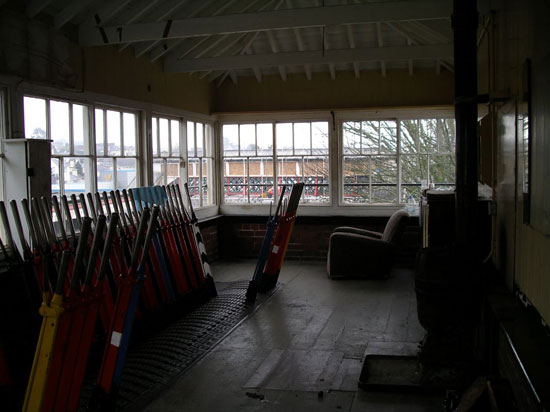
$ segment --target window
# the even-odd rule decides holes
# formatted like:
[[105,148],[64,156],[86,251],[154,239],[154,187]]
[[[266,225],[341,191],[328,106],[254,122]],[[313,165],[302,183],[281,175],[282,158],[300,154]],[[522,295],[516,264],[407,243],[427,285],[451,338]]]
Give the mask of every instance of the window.
[[0,200],[3,200],[4,196],[4,168],[3,159],[4,155],[3,146],[3,142],[6,137],[6,117],[7,113],[6,106],[6,93],[4,89],[0,88]]
[[224,201],[229,204],[242,203],[258,203],[273,196],[274,175],[273,160],[273,123],[262,123],[256,124],[224,124],[222,129],[223,139]]
[[329,151],[328,122],[301,122],[297,123],[276,123],[277,163],[277,179],[278,185],[284,185],[288,194],[290,193],[291,185],[300,182],[304,182],[304,193],[301,199],[302,203],[330,203],[329,182]]
[[455,132],[453,119],[394,119],[389,120],[347,121],[342,123],[342,159],[343,181],[343,203],[348,204],[388,204],[405,203],[408,197],[412,195],[418,201],[422,186],[427,187],[431,184],[437,187],[453,187],[455,179]]
[[182,124],[180,120],[161,117],[152,117],[152,147],[153,167],[154,185],[166,185],[173,182],[180,183],[182,165],[184,160],[181,153]]
[[186,129],[187,135],[187,147],[188,165],[187,169],[189,190],[192,201],[194,207],[202,207],[210,205],[214,203],[214,191],[215,186],[213,181],[214,173],[213,126],[209,124],[188,121]]
[[283,186],[287,186],[287,195],[292,183],[305,182],[304,196],[301,201],[305,203],[321,204],[330,202],[329,179],[328,122],[297,122],[271,123],[256,123],[224,124],[222,128],[223,141],[224,195],[224,203],[229,204],[256,203],[271,202]]
[[51,152],[51,166],[52,194],[62,194],[81,193],[93,190],[94,185],[93,174],[93,156],[90,138],[90,107],[69,102],[31,97],[25,96],[24,101],[25,133],[27,138],[52,139]]
[[138,152],[137,148],[138,134],[138,116],[134,113],[110,109],[95,108],[95,138],[96,160],[97,191],[132,188],[137,186],[137,158]]
[[27,138],[48,139],[52,140],[51,151],[51,164],[52,194],[70,194],[136,187],[137,167],[138,116],[134,113],[112,109],[97,108],[93,110],[88,106],[71,102],[25,96],[24,101],[25,133]]

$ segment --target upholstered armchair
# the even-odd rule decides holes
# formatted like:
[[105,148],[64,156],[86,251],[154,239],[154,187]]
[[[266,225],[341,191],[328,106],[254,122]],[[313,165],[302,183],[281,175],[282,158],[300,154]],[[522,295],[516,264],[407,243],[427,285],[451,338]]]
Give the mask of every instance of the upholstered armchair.
[[349,227],[342,227],[336,228],[330,237],[327,264],[328,277],[333,278],[382,278],[389,275],[393,262],[393,258],[407,224],[409,216],[405,210],[399,210],[392,215],[387,223],[383,233]]

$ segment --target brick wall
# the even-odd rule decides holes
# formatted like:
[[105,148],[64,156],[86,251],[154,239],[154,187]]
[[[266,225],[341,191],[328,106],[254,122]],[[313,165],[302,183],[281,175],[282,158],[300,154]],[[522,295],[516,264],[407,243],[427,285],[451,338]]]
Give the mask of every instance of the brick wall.
[[209,261],[214,261],[219,258],[218,235],[218,225],[205,225],[200,228],[201,232],[204,242]]
[[[236,258],[257,258],[266,230],[267,217],[247,216],[221,216],[216,219],[216,223],[202,229],[207,245],[207,251],[212,257],[229,259]],[[291,259],[314,260],[325,260],[327,256],[330,235],[336,227],[345,226],[351,226],[376,231],[383,231],[388,218],[372,217],[310,217],[298,216],[292,234],[286,256]],[[412,263],[418,247],[418,225],[414,219],[405,232],[403,241],[404,245],[398,260],[404,263]]]

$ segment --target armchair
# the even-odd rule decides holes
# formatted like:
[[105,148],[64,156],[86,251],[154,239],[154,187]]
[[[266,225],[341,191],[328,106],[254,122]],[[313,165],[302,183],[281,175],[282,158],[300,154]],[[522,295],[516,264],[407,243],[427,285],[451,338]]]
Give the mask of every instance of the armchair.
[[349,227],[342,227],[336,228],[330,237],[327,261],[327,268],[328,276],[333,279],[353,277],[376,278],[382,278],[388,276],[393,262],[393,257],[407,224],[409,215],[405,210],[399,210],[392,215],[387,223],[383,233]]

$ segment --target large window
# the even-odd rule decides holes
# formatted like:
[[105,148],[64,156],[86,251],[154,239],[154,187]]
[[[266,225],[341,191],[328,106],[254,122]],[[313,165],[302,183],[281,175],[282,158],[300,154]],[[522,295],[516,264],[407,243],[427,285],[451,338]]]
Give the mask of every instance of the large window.
[[222,128],[223,146],[223,178],[224,202],[228,204],[257,203],[271,202],[283,186],[287,186],[287,195],[292,184],[299,182],[306,183],[302,202],[307,203],[320,204],[330,202],[329,175],[328,122],[286,122],[284,123],[256,123],[224,124]]
[[166,185],[174,182],[180,183],[182,164],[183,166],[183,159],[181,150],[182,124],[180,120],[163,117],[152,117],[152,137],[153,167],[154,185]]
[[26,138],[52,139],[51,152],[51,166],[52,194],[63,194],[78,193],[93,190],[93,149],[91,143],[90,108],[87,106],[64,101],[46,99],[31,97],[24,97],[25,132]]
[[136,187],[137,167],[138,118],[135,113],[112,109],[97,108],[93,110],[88,106],[71,102],[25,96],[24,101],[25,132],[26,138],[52,139],[51,154],[52,194],[69,194]]
[[342,141],[343,203],[348,204],[389,204],[404,203],[411,195],[415,200],[419,199],[421,187],[453,187],[455,179],[455,132],[453,119],[395,119],[389,120],[347,121],[342,123]]
[[137,187],[137,158],[138,116],[134,113],[110,109],[95,108],[95,137],[96,159],[97,187],[99,191]]
[[194,207],[202,207],[210,205],[214,203],[214,161],[213,138],[213,126],[209,124],[188,121],[186,129],[187,134],[188,176],[188,184],[191,198]]

